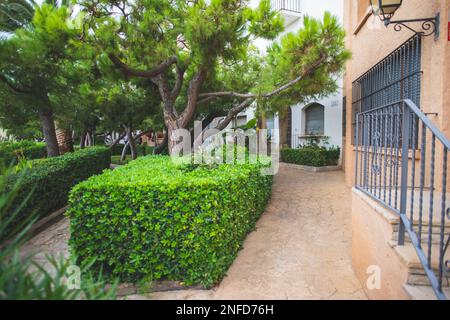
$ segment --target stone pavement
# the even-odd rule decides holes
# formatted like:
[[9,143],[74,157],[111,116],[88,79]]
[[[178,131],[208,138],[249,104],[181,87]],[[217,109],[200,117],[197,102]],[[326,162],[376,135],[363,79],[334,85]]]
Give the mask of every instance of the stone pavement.
[[[129,295],[127,299],[367,299],[351,267],[351,193],[349,188],[345,186],[343,173],[339,171],[334,172],[312,173],[281,164],[279,173],[275,178],[271,200],[266,211],[258,222],[256,230],[248,235],[242,248],[224,280],[216,287],[210,290],[185,290],[162,292],[155,292],[145,295]],[[64,219],[33,238],[27,246],[26,251],[42,252],[54,254],[59,253],[67,255],[68,222]]]

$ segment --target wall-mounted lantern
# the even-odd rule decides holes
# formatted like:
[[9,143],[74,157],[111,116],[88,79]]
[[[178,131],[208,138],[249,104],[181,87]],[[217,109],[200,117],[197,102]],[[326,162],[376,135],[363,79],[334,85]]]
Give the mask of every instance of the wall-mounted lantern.
[[[397,10],[402,4],[403,0],[371,0],[372,11],[375,16],[379,16],[386,26],[393,24],[395,32],[401,31],[403,27],[408,29],[417,34],[421,34],[423,36],[429,36],[434,34],[436,39],[439,37],[439,19],[440,17],[439,12],[435,17],[414,19],[400,20],[391,20]],[[412,27],[408,25],[413,23],[421,23],[422,30],[418,31]]]

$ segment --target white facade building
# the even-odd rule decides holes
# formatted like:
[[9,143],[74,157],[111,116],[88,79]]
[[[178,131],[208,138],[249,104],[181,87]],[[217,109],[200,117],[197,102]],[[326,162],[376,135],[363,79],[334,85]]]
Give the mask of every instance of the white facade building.
[[[312,135],[328,137],[328,142],[330,145],[342,147],[343,92],[342,87],[343,83],[342,78],[338,80],[339,89],[333,94],[321,99],[308,101],[308,103],[291,106],[289,118],[290,126],[288,133],[288,142],[289,146],[295,148],[306,142],[308,135]],[[328,11],[339,18],[342,24],[343,18],[343,0],[272,0],[272,5],[281,12],[285,18],[285,31],[282,35],[289,32],[295,32],[302,27],[303,22],[302,19],[305,14],[315,18],[322,19],[325,12]],[[261,51],[265,52],[270,42],[263,40],[259,40],[255,43]],[[279,128],[278,117],[276,116],[272,119],[268,119],[268,128]],[[245,113],[249,121],[253,116],[252,111]],[[252,0],[252,5],[256,7],[260,0]]]

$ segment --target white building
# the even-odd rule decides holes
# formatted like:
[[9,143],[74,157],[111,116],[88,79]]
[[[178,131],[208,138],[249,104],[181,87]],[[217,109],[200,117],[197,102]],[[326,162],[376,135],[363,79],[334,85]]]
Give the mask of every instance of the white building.
[[[298,104],[290,107],[287,118],[288,124],[288,136],[284,138],[280,137],[280,141],[286,141],[289,146],[295,148],[306,142],[307,137],[311,135],[327,137],[330,145],[342,147],[343,94],[342,90],[343,80],[338,79],[339,89],[334,94],[318,100],[312,100],[305,104]],[[343,0],[272,0],[273,7],[278,10],[285,18],[285,31],[281,36],[289,32],[294,32],[301,28],[303,24],[302,19],[304,14],[319,19],[323,18],[324,12],[327,11],[338,17],[341,22],[343,21]],[[273,118],[268,118],[267,128],[279,129],[279,120],[276,114]],[[262,39],[255,42],[260,50],[264,52],[271,43]],[[237,117],[239,118],[246,117],[249,121],[253,116],[251,110]],[[252,5],[255,6],[259,3],[259,0],[252,0]],[[244,120],[237,120],[241,122]]]

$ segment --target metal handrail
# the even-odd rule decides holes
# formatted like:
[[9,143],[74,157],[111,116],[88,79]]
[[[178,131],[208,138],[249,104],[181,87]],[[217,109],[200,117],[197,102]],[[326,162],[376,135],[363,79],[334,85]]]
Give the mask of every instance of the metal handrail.
[[[398,235],[398,245],[404,245],[406,232],[407,233],[435,293],[438,299],[448,299],[443,291],[444,277],[448,279],[450,272],[450,261],[445,261],[445,257],[450,245],[450,236],[446,230],[447,224],[445,219],[450,219],[450,210],[447,206],[447,189],[448,153],[450,149],[450,141],[410,99],[405,99],[366,111],[358,113],[356,117],[356,163],[355,168],[356,188],[395,212],[400,216],[400,223]],[[420,151],[420,173],[418,187],[416,179],[416,163],[415,152],[421,142]],[[436,246],[438,250],[438,262],[437,271],[433,269],[432,258],[436,253]],[[442,147],[441,162],[436,164],[437,143]],[[435,187],[435,177],[442,177],[441,186]],[[434,204],[440,200],[434,194],[441,191],[440,207]],[[429,206],[425,208],[426,195],[428,195]],[[408,155],[411,150],[414,156],[410,160]],[[429,178],[425,173],[429,165]],[[440,213],[437,219],[435,213],[438,209]],[[428,227],[427,238],[423,235]],[[435,168],[440,164],[440,172]],[[424,222],[428,218],[428,226]],[[429,131],[430,137],[426,137]],[[417,195],[416,189],[420,190]]]
[[425,113],[420,110],[410,99],[404,99],[386,105],[369,110],[358,113],[358,115],[361,115],[373,112],[374,111],[380,110],[393,105],[404,103],[415,113],[420,120],[424,122],[428,129],[446,146],[447,149],[450,149],[450,141],[434,124],[428,117]]

